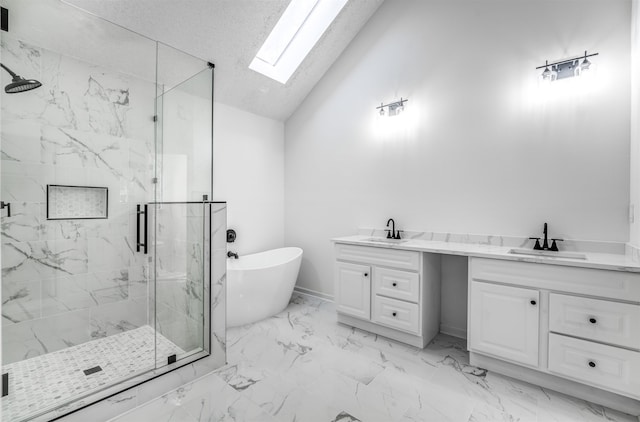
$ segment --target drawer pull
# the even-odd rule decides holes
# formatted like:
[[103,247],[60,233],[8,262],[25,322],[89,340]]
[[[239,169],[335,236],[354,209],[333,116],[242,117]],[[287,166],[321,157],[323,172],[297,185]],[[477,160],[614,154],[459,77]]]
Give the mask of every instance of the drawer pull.
[[596,318],[591,317],[590,319],[589,317],[589,322],[593,324],[596,324],[597,321]]
[[530,304],[535,306],[537,303],[537,301],[535,300],[530,300]]
[[364,277],[368,277],[368,273],[364,273]]
[[589,361],[588,365],[592,368],[595,368],[596,367],[596,363],[592,361]]
[[394,287],[398,286],[397,285],[397,282],[393,282],[392,285]]
[[395,317],[396,317],[397,313],[396,312],[392,312],[392,316]]

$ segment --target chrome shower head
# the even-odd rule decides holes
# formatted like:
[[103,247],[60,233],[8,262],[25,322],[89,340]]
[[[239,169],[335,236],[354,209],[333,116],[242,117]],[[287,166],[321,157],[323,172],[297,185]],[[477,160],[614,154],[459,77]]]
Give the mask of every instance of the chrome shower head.
[[12,82],[5,87],[5,92],[10,94],[23,92],[38,88],[42,85],[39,81],[32,79],[25,79],[20,76],[16,74],[4,65],[0,63],[0,66],[8,72],[12,77]]

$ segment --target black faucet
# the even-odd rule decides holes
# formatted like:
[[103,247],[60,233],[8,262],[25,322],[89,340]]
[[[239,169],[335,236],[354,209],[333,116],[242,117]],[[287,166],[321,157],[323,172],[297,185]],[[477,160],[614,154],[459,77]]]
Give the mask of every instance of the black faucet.
[[399,234],[403,231],[401,230],[395,230],[395,221],[391,218],[390,218],[387,223],[386,227],[389,227],[390,222],[392,224],[392,228],[389,230],[390,229],[385,230],[388,232],[387,237],[387,238],[396,239],[401,239],[401,235]]
[[231,258],[232,256],[234,259],[238,259],[239,258],[238,254],[231,251],[228,251],[227,256],[227,257]]
[[545,221],[544,225],[543,230],[544,237],[542,247],[540,244],[540,238],[536,237],[530,237],[531,240],[536,240],[533,250],[541,250],[558,251],[557,243],[555,242],[563,241],[563,239],[552,238],[552,244],[553,245],[549,246],[548,241],[548,225]]
[[390,222],[392,224],[392,228],[391,230],[387,229],[386,231],[388,232],[387,234],[387,238],[394,238],[395,236],[395,221],[391,218],[390,218],[387,223],[386,227],[389,227]]

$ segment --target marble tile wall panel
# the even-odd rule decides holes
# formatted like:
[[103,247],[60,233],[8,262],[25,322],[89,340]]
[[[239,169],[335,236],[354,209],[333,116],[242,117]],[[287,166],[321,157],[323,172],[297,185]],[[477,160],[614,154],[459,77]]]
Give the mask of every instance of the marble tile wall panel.
[[41,292],[39,280],[11,282],[2,280],[2,325],[5,326],[36,319],[40,316]]
[[3,124],[1,133],[2,151],[1,157],[2,161],[11,161],[23,163],[41,163],[41,148],[40,141],[41,129],[40,125],[33,121],[29,120],[18,120],[5,122],[3,118]]
[[17,324],[3,326],[2,340],[3,344],[3,363],[6,364],[45,354],[89,341],[91,338],[89,328],[90,311],[86,310],[72,311],[45,318],[34,319]]
[[1,227],[2,241],[25,242],[39,240],[41,237],[42,226],[41,209],[41,204],[37,203],[17,202],[11,202],[11,217],[3,217]]
[[53,278],[42,281],[42,316],[44,317],[74,310],[96,307],[105,304],[126,300],[129,296],[129,276],[127,270],[116,270],[118,271],[92,272],[74,276]]
[[46,191],[45,168],[40,164],[30,162],[22,163],[18,161],[2,161],[2,193],[4,202],[15,202],[44,203],[46,196]]
[[[150,297],[149,286],[150,275],[148,255],[147,255],[137,253],[132,256],[128,272],[129,278],[129,295],[131,298]],[[135,239],[133,239],[134,243]]]
[[2,283],[26,282],[51,278],[62,275],[63,276],[80,274],[88,272],[87,242],[84,238],[76,241],[72,240],[23,242],[8,242],[2,244]]
[[115,302],[92,308],[90,308],[90,335],[92,339],[101,338],[120,333],[140,327],[147,324],[146,300],[143,298]]

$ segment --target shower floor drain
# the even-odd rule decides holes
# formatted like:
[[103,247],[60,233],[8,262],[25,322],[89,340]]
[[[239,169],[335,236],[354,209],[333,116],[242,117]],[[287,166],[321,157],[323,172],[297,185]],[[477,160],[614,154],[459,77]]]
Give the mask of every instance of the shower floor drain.
[[96,366],[91,368],[90,368],[83,371],[86,376],[90,375],[94,373],[102,371],[102,369],[100,366]]

